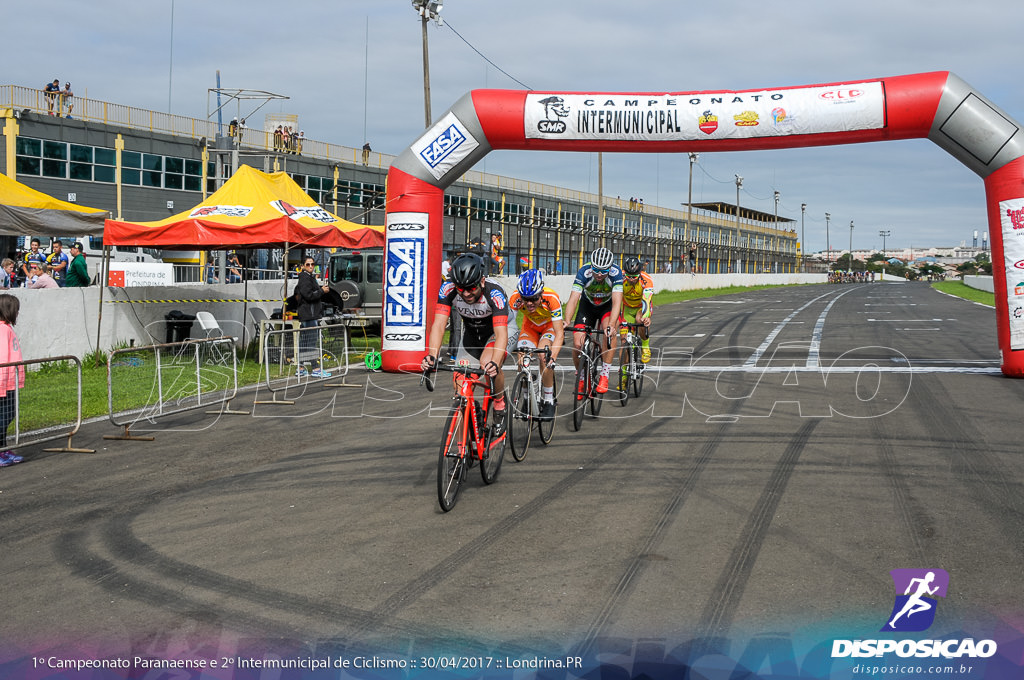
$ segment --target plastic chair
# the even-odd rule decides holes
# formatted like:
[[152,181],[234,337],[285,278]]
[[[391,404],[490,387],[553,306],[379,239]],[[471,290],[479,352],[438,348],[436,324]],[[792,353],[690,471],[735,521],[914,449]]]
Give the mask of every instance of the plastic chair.
[[[214,316],[210,312],[204,311],[198,311],[196,314],[196,320],[201,328],[205,333],[206,338],[217,338],[225,335]],[[214,363],[218,364],[227,365],[229,357],[225,345],[228,341],[215,342],[208,343],[210,360]]]

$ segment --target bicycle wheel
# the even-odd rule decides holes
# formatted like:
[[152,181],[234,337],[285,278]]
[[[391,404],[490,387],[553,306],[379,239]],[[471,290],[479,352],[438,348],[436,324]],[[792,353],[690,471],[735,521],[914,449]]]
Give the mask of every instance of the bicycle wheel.
[[603,359],[600,349],[600,343],[591,344],[591,391],[590,396],[591,416],[598,417],[603,400],[602,395],[596,392],[596,387],[600,378]]
[[631,379],[634,397],[639,398],[643,389],[645,366],[641,359],[642,346],[638,343],[633,345],[632,350],[632,371],[631,369],[632,377]]
[[511,393],[511,397],[508,414],[508,433],[510,440],[512,456],[518,462],[523,460],[526,456],[532,430],[533,421],[530,408],[529,383],[526,374],[520,373],[515,380]]
[[[538,431],[542,442],[546,445],[550,442],[553,435],[555,419],[554,415],[550,420],[540,420],[538,423]],[[555,407],[557,410],[557,400],[555,403]]]
[[589,383],[589,364],[588,359],[585,355],[580,357],[580,364],[575,376],[573,396],[573,415],[572,422],[574,430],[578,431],[582,423],[584,409],[590,388]]
[[[485,484],[491,484],[495,482],[500,471],[506,443],[508,438],[508,424],[506,421],[506,431],[497,441],[493,437],[493,417],[494,409],[492,401],[488,408],[485,423],[486,428],[484,461],[480,461],[480,467],[482,479]],[[512,414],[506,413],[506,419]]]
[[459,443],[461,439],[464,422],[464,407],[460,404],[452,407],[444,425],[442,443],[440,449],[438,463],[437,485],[439,505],[443,511],[448,512],[454,507],[464,478],[467,460],[459,454]]
[[629,400],[631,367],[629,359],[630,355],[628,347],[619,350],[619,367],[617,372],[618,378],[617,387],[619,394],[620,404],[625,407]]

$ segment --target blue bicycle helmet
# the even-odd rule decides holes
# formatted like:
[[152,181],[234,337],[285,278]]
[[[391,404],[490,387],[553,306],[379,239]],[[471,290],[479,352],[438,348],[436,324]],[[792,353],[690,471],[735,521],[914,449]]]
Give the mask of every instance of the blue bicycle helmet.
[[530,298],[539,296],[543,292],[544,286],[544,280],[542,271],[538,269],[531,269],[524,272],[520,275],[518,280],[517,289],[521,296]]

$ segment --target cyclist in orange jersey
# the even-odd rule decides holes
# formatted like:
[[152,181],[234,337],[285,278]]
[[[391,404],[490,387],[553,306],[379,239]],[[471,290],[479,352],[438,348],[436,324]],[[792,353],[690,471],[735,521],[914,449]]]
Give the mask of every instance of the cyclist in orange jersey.
[[540,414],[542,420],[553,420],[555,410],[554,397],[554,365],[563,343],[564,331],[561,301],[556,292],[544,286],[543,273],[537,269],[530,269],[520,275],[516,290],[509,299],[509,307],[512,312],[524,311],[524,319],[519,335],[517,347],[527,349],[551,347],[551,358],[547,365],[543,367],[541,373],[542,395]]

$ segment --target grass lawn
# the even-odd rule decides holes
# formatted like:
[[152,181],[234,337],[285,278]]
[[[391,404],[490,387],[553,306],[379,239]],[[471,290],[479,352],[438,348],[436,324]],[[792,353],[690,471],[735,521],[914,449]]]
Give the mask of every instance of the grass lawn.
[[968,286],[961,281],[944,281],[932,283],[932,287],[942,292],[985,305],[994,307],[994,293],[981,290]]

